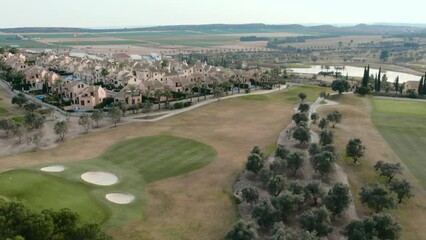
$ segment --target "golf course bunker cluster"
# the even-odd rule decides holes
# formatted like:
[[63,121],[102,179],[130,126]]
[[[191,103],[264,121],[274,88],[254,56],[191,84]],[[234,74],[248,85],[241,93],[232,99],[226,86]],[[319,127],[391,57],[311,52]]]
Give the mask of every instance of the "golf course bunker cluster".
[[108,201],[118,204],[128,204],[134,201],[135,197],[131,194],[127,193],[108,193],[110,194],[106,194],[105,196]]
[[97,171],[93,172],[87,172],[82,174],[81,177],[84,181],[93,184],[103,186],[109,186],[114,184],[118,182],[118,178],[115,174],[107,172]]
[[49,166],[41,168],[40,170],[44,172],[51,172],[55,173],[59,172],[63,172],[65,168],[63,168],[65,167],[60,165],[56,165],[54,166]]

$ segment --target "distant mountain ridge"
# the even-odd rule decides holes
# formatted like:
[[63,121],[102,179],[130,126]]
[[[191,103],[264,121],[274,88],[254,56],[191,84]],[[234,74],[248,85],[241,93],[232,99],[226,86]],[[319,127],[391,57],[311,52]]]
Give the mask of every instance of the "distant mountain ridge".
[[423,28],[421,25],[412,26],[408,25],[392,25],[388,24],[374,25],[360,24],[353,26],[343,26],[339,27],[331,25],[305,26],[298,24],[284,24],[276,25],[256,23],[250,24],[216,24],[194,25],[182,25],[162,26],[148,27],[126,28],[116,29],[118,28],[104,29],[74,28],[49,27],[43,28],[36,27],[16,28],[6,28],[0,29],[0,32],[17,34],[18,33],[63,33],[67,32],[90,33],[115,32],[148,31],[230,31],[234,30],[249,31],[273,31],[302,33],[334,34],[347,35],[351,34],[370,35],[386,35],[410,33],[421,33],[426,32],[426,24]]

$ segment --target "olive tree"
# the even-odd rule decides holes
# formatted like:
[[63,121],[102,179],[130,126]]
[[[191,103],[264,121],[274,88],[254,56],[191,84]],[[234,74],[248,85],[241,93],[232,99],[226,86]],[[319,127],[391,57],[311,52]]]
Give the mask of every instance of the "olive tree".
[[301,91],[298,95],[298,96],[303,103],[304,101],[307,97],[306,93],[302,92]]
[[342,114],[338,111],[336,110],[331,113],[327,115],[327,120],[333,124],[332,127],[335,128],[335,125],[341,122],[342,116]]
[[401,204],[403,200],[403,199],[407,199],[412,197],[414,196],[413,192],[413,188],[412,184],[404,179],[400,180],[399,179],[395,179],[390,182],[390,190],[396,194],[398,199],[398,203]]
[[273,224],[279,220],[279,217],[276,210],[273,206],[270,201],[264,201],[254,207],[252,214],[252,218],[256,220],[257,224],[262,228],[266,229],[271,227]]
[[301,195],[296,195],[288,191],[282,191],[277,197],[273,197],[271,201],[281,219],[281,220],[285,221],[290,214],[291,214],[298,209],[299,204],[304,201],[304,197]]
[[317,236],[324,237],[328,235],[332,230],[331,223],[331,213],[326,207],[322,206],[323,207],[315,208],[306,211],[299,216],[299,222],[301,226],[301,228],[312,233],[312,232],[316,232]]
[[334,170],[334,164],[336,160],[335,156],[332,152],[324,151],[320,153],[315,155],[311,158],[311,164],[315,172],[319,172],[322,177],[326,176]]
[[402,228],[400,224],[389,214],[375,214],[371,217],[369,217],[362,219],[356,219],[347,224],[341,233],[349,240],[377,239],[390,240],[396,240],[400,239]]
[[257,240],[258,238],[256,227],[252,222],[247,222],[243,220],[238,220],[231,229],[225,236],[224,240]]
[[310,117],[310,118],[313,124],[314,122],[314,125],[319,118],[320,118],[318,113],[314,112],[316,113],[312,113]]
[[298,112],[300,113],[296,113],[292,116],[292,120],[297,124],[295,125],[299,125],[300,122],[308,122],[309,118],[308,120],[308,115],[306,113],[302,113]]
[[247,158],[246,169],[256,174],[263,168],[264,163],[264,159],[259,155],[255,153],[250,153],[250,154]]
[[88,133],[89,130],[92,125],[92,119],[89,115],[85,114],[83,114],[79,117],[78,122],[78,124],[82,127],[85,133]]
[[16,104],[20,107],[21,107],[28,102],[28,100],[26,96],[22,93],[20,93],[18,94],[12,98],[12,104]]
[[333,142],[333,132],[327,129],[326,130],[322,130],[319,135],[319,141],[322,146],[323,146],[334,143]]
[[395,194],[394,194],[387,189],[387,188],[380,184],[375,184],[373,185],[368,185],[364,186],[361,188],[361,192],[359,193],[360,197],[361,203],[366,205],[377,212],[381,212],[384,209],[389,209],[394,208],[396,204],[395,199]]
[[258,188],[248,186],[250,187],[244,187],[241,191],[242,196],[243,200],[251,205],[253,205],[255,202],[256,204],[259,199],[259,192]]
[[296,175],[297,170],[298,170],[303,167],[304,162],[304,158],[305,158],[304,154],[299,152],[295,152],[295,153],[288,155],[287,160],[287,164],[289,168],[293,171],[293,175]]
[[329,191],[325,197],[324,200],[324,204],[333,214],[334,215],[340,215],[344,210],[348,208],[351,201],[350,192],[350,190],[348,186],[342,183],[336,183]]
[[360,139],[356,138],[352,139],[351,138],[346,146],[346,154],[347,156],[352,158],[353,159],[353,163],[356,164],[359,158],[363,157],[364,155],[365,146],[362,143]]
[[99,126],[100,120],[101,122],[104,116],[104,114],[102,110],[96,109],[95,109],[91,115],[90,117],[92,120],[92,121],[96,123],[96,128],[100,127]]
[[278,144],[277,147],[277,148],[275,152],[275,157],[282,158],[280,159],[285,159],[289,153],[289,150],[286,149],[285,145]]
[[122,110],[117,106],[113,106],[109,111],[108,113],[112,123],[114,123],[115,128],[116,127],[118,122],[120,122],[122,115]]
[[320,181],[314,181],[307,183],[305,187],[305,194],[306,200],[312,199],[313,201],[314,199],[314,205],[316,206],[318,203],[318,199],[323,199],[326,193],[324,187]]
[[329,124],[329,121],[325,118],[321,118],[321,119],[318,126],[323,130],[327,128]]
[[300,126],[293,131],[293,138],[301,142],[299,143],[303,145],[305,142],[309,142],[311,138],[310,132],[309,128]]
[[283,176],[279,175],[275,176],[272,176],[267,183],[267,190],[269,193],[270,194],[274,196],[277,196],[285,189],[286,185],[286,180]]
[[403,173],[403,168],[400,163],[387,163],[382,161],[378,161],[374,166],[375,170],[379,172],[380,174],[380,176],[384,176],[388,178],[388,183],[390,183],[394,177],[398,174],[402,175],[401,174]]
[[310,108],[310,105],[306,103],[301,103],[298,108],[298,111],[302,112],[300,113],[305,113],[309,112]]
[[59,121],[54,124],[54,128],[53,129],[55,134],[59,136],[60,140],[63,141],[65,137],[65,136],[68,132],[69,131],[68,127],[68,123],[65,121]]

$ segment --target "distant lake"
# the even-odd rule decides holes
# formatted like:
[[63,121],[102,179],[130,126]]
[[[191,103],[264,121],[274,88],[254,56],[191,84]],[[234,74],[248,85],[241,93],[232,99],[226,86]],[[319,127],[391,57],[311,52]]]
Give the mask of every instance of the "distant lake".
[[[421,76],[410,74],[399,72],[382,70],[382,77],[384,73],[385,74],[386,74],[388,78],[388,82],[394,82],[394,81],[398,75],[399,77],[399,82],[414,81],[419,81],[421,77]],[[358,77],[363,77],[364,72],[364,68],[361,67],[345,66],[345,69],[340,71],[343,76],[349,75],[347,76]],[[327,71],[321,69],[321,65],[313,65],[309,68],[290,68],[293,72],[298,73],[317,74],[322,71]],[[371,74],[375,75],[378,74],[379,69],[376,69],[370,68],[370,76]],[[330,71],[335,71],[334,67],[330,66],[329,72]]]

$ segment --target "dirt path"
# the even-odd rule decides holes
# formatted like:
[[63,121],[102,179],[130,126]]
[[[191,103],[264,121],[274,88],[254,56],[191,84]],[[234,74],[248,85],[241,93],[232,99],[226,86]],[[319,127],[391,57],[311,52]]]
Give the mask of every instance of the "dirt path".
[[[336,182],[340,182],[350,186],[346,172],[337,164],[335,164],[335,172],[333,178],[333,182],[338,183]],[[310,114],[317,112],[317,109],[321,107],[337,105],[339,103],[329,100],[324,100],[325,101],[327,102],[325,104],[321,104],[322,100],[323,102],[323,98],[318,98],[314,104],[312,106],[310,110]],[[358,218],[354,202],[352,201],[348,209],[346,210],[344,215],[349,219],[353,219]],[[313,131],[311,131],[311,143],[317,143],[319,142],[319,138],[318,134]],[[353,198],[352,194],[351,192],[351,197]]]

